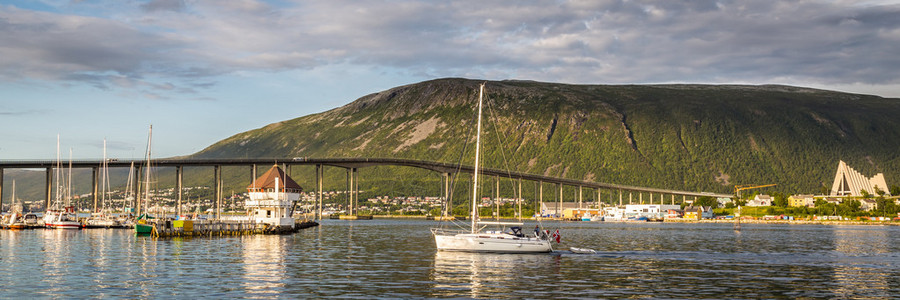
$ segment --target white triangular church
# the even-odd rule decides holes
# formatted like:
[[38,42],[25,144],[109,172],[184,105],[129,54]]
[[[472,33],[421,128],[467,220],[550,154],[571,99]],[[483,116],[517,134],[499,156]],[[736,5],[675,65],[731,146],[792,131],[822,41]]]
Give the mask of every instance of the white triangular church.
[[876,195],[875,188],[889,194],[889,191],[883,173],[878,173],[870,179],[848,166],[842,159],[839,163],[831,193],[831,195],[840,196],[862,196],[861,191],[864,190],[869,194]]

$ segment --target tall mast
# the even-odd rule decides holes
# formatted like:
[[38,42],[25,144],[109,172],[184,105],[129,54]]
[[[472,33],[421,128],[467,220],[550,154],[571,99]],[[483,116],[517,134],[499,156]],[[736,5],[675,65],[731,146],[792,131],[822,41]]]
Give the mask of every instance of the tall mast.
[[[123,205],[122,210],[124,213],[126,208],[128,204],[128,197],[130,193],[133,201],[137,198],[135,193],[133,193],[134,184],[133,179],[134,181],[134,161],[132,161],[130,166],[129,171],[128,177],[125,190],[125,196],[123,200]],[[131,203],[134,204],[136,203]]]
[[[108,177],[107,170],[107,153],[106,149],[107,145],[107,141],[104,137],[103,144],[103,161],[101,165],[101,178],[100,182],[101,186],[101,208],[107,205],[106,200],[106,195],[107,175]],[[97,210],[96,204],[93,210]]]
[[483,82],[480,86],[478,106],[476,145],[475,161],[474,165],[473,186],[472,208],[471,223],[471,234],[476,232],[477,205],[479,168],[480,146],[480,138],[482,118],[482,108],[484,84]]
[[72,162],[72,148],[70,148],[69,155],[68,175],[67,182],[66,197],[66,201],[65,205],[70,207],[71,203],[71,184]]
[[148,142],[146,158],[146,162],[145,185],[144,183],[145,191],[145,200],[144,198],[145,204],[145,211],[149,214],[149,200],[150,196],[149,192],[150,188],[149,183],[150,185],[151,152],[152,130],[152,123],[149,128],[148,137]]
[[[55,174],[56,180],[56,193],[53,206],[58,208],[60,204],[61,190],[61,186],[60,182],[61,176],[61,168],[60,145],[60,136],[58,133],[57,140],[57,145],[56,149],[57,154]],[[51,208],[47,208],[48,210]]]

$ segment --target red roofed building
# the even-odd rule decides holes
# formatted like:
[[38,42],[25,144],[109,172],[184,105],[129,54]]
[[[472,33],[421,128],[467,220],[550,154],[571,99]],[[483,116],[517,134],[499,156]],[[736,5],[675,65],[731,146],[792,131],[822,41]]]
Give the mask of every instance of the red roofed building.
[[252,184],[248,186],[248,192],[274,192],[276,187],[276,180],[278,184],[278,189],[284,192],[297,193],[302,193],[302,187],[291,178],[284,173],[278,166],[273,166],[271,169],[255,180]]
[[302,188],[281,169],[276,165],[254,181],[248,188],[249,199],[245,203],[250,219],[258,223],[268,224],[274,226],[288,226],[293,227],[295,222],[292,218],[294,203],[299,201],[300,195]]

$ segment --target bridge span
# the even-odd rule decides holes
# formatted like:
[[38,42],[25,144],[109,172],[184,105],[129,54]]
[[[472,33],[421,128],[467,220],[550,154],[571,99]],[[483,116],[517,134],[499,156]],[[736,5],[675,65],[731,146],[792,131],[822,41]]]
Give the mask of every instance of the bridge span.
[[[347,169],[348,175],[348,185],[350,189],[350,199],[351,213],[358,194],[358,169],[373,166],[401,166],[425,169],[443,174],[444,180],[443,193],[446,200],[449,189],[449,178],[456,173],[474,173],[473,166],[421,160],[394,158],[319,158],[298,157],[294,158],[242,158],[220,159],[196,158],[175,158],[157,159],[152,161],[152,167],[174,167],[176,172],[177,208],[180,213],[183,167],[188,166],[214,166],[215,196],[217,200],[216,212],[218,215],[222,196],[221,191],[222,183],[221,166],[249,166],[251,171],[250,181],[256,178],[257,166],[274,164],[287,166],[300,165],[311,165],[316,167],[316,184],[318,209],[317,216],[321,216],[322,209],[323,177],[323,169],[327,166]],[[543,183],[555,184],[559,193],[558,201],[562,202],[562,186],[578,187],[578,201],[581,202],[581,192],[583,188],[596,189],[599,201],[601,190],[619,191],[619,204],[623,203],[623,192],[633,193],[649,193],[651,197],[655,193],[660,195],[659,201],[662,205],[664,195],[671,195],[673,204],[675,195],[682,196],[682,200],[689,196],[694,198],[705,196],[730,199],[734,195],[654,188],[614,184],[555,177],[488,168],[480,168],[480,174],[495,177],[498,183],[500,178],[507,178],[517,180],[521,192],[521,182],[525,180],[540,183],[540,197],[543,202]],[[52,173],[58,163],[54,160],[0,160],[0,196],[3,188],[3,169],[46,169],[46,205],[49,206],[52,192]],[[93,169],[92,184],[92,196],[96,211],[99,171],[103,160],[73,160],[70,165],[74,168],[89,168]],[[133,165],[140,168],[145,165],[146,160],[125,160],[109,159],[106,164],[110,167],[129,167]],[[70,162],[65,162],[62,167],[68,167]],[[2,208],[2,197],[0,197],[0,208]]]

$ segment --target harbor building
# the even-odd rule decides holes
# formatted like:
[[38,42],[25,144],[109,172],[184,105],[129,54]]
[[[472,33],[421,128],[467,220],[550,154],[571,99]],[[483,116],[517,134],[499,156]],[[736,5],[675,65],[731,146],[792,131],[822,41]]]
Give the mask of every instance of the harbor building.
[[631,217],[639,217],[656,218],[660,219],[664,218],[668,210],[675,209],[679,209],[682,207],[679,205],[669,205],[653,204],[649,205],[643,204],[637,204],[633,205],[625,205],[624,215],[626,218]]
[[276,227],[285,227],[289,228],[293,227],[295,223],[292,216],[294,204],[299,201],[300,195],[302,188],[278,166],[274,166],[253,182],[248,188],[249,197],[245,204],[250,220],[256,223],[265,224]]
[[863,189],[868,193],[873,195],[877,194],[876,190],[880,190],[889,196],[889,191],[883,173],[879,173],[872,177],[868,178],[852,168],[848,166],[842,159],[839,163],[831,191],[831,196],[862,196]]

